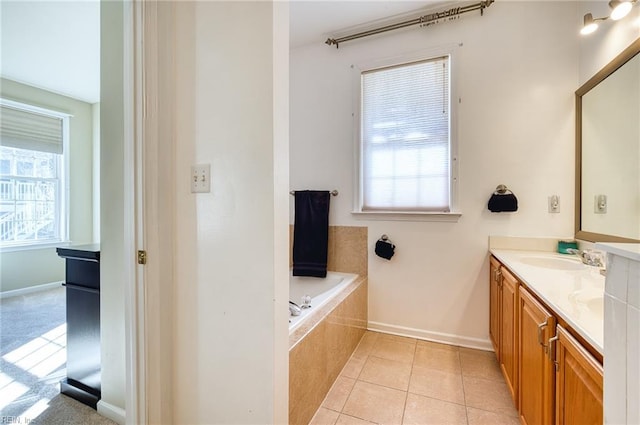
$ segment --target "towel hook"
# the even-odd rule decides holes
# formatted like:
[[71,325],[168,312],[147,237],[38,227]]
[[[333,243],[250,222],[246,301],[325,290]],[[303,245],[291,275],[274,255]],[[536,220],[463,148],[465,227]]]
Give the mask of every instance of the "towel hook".
[[509,190],[507,186],[503,184],[501,184],[496,187],[496,192],[499,194],[504,194]]
[[[333,196],[338,196],[339,193],[337,189],[335,189],[329,192]],[[290,195],[295,195],[296,190],[292,190],[288,193],[290,193]]]

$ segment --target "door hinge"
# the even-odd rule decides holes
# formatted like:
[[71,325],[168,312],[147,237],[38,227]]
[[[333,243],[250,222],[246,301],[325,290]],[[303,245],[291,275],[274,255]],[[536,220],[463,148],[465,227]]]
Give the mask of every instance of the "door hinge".
[[142,265],[146,264],[147,258],[147,254],[145,250],[140,250],[138,251],[137,252],[137,260],[138,264]]

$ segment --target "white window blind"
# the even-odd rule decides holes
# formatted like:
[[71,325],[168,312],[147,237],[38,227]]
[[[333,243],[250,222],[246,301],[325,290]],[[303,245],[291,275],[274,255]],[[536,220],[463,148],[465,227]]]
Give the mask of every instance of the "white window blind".
[[368,71],[361,73],[361,117],[362,211],[421,212],[451,212],[450,169],[450,58],[446,56],[412,63]]
[[63,154],[63,119],[60,117],[41,114],[5,105],[0,105],[0,145],[9,147],[35,151],[59,154]]

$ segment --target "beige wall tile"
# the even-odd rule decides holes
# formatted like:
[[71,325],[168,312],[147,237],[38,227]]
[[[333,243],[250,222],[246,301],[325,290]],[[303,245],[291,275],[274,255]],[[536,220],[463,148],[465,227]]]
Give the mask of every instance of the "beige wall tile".
[[365,334],[365,327],[355,325],[366,323],[367,311],[367,283],[365,278],[362,283],[356,288],[300,341],[291,348],[289,364],[290,381],[289,392],[289,419],[291,424],[308,424],[336,379]]
[[[341,272],[358,274],[361,276],[367,276],[368,272],[368,249],[367,245],[368,227],[352,226],[329,226],[328,253],[328,270]],[[293,264],[292,254],[293,242],[293,230],[294,226],[290,224],[289,264],[291,268]]]

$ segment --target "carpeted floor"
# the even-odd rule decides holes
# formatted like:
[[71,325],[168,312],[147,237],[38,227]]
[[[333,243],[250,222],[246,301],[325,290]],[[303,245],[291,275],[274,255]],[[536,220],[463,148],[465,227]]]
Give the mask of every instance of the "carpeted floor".
[[63,424],[97,424],[113,425],[113,422],[101,416],[94,410],[68,397],[59,394],[59,381],[66,376],[66,329],[65,296],[64,287],[53,289],[0,300],[0,423]]

